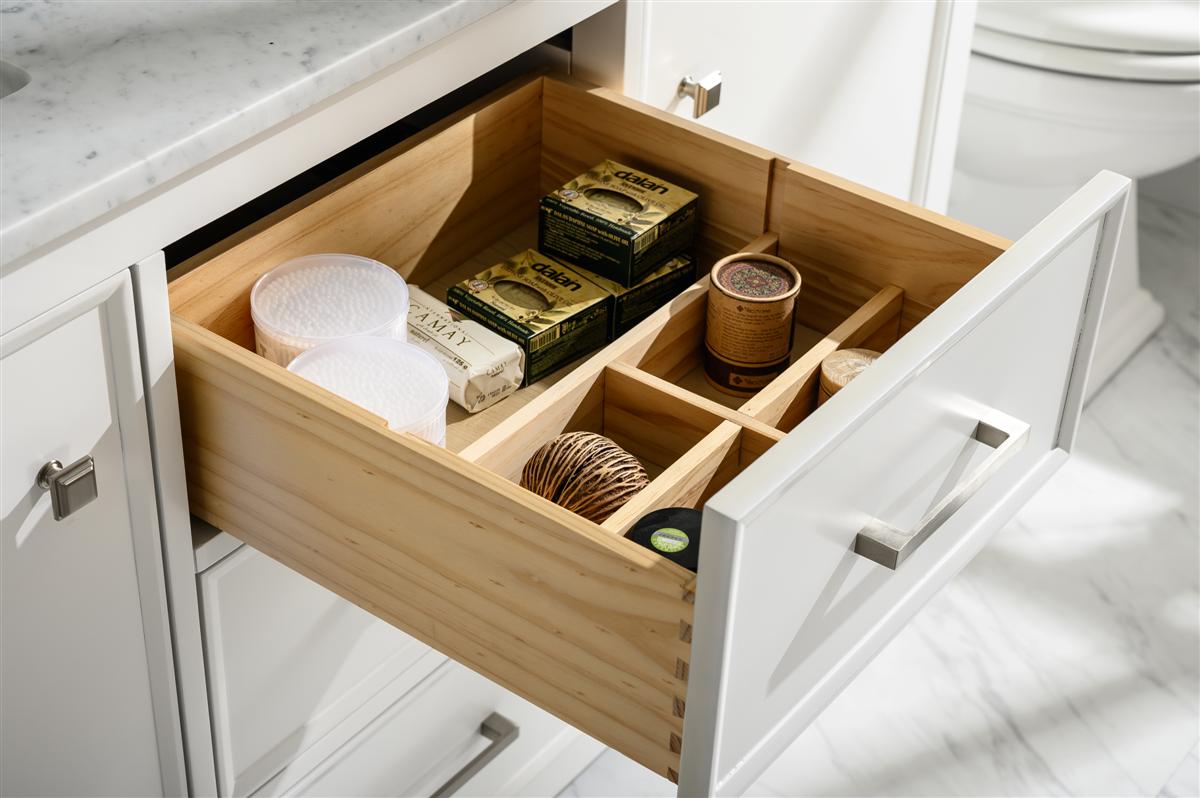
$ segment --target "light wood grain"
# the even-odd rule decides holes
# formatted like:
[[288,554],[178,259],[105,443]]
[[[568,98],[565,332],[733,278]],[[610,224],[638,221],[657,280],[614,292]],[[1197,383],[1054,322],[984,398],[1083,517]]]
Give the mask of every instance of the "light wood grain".
[[724,460],[731,455],[736,462],[741,428],[732,422],[722,421],[720,425],[655,479],[628,503],[604,522],[601,526],[615,535],[624,535],[638,519],[654,509],[678,506],[695,506]]
[[782,430],[791,430],[816,407],[818,374],[822,360],[836,350],[861,346],[869,339],[880,352],[896,340],[905,293],[894,285],[880,290],[867,302],[820,341],[803,352],[787,370],[756,395],[745,402],[740,409],[743,413]]
[[906,332],[1001,254],[1009,246],[1009,241],[806,165],[775,163],[768,226],[779,234],[779,255],[791,261],[803,275],[803,286],[798,299],[798,313],[819,330],[831,330],[884,286],[895,285],[906,291],[901,328]]
[[[675,424],[684,424],[688,429],[706,434],[724,419],[751,429],[766,437],[778,440],[784,436],[782,432],[752,417],[625,363],[615,361],[606,367],[606,405],[617,405],[631,412],[642,412],[649,421],[649,426],[656,429],[669,427]],[[673,450],[676,458],[684,452]]]
[[691,605],[682,600],[688,572],[438,447],[379,427],[332,395],[196,325],[177,319],[174,328],[191,506],[196,515],[246,541],[357,604],[665,775],[678,761],[667,745],[681,727],[673,703],[685,690],[675,675],[678,660],[687,660],[687,647],[673,634],[682,620],[690,623]]
[[250,289],[260,275],[294,256],[324,252],[342,252],[374,258],[392,267],[418,286],[441,275],[536,214],[541,122],[541,78],[537,78],[457,115],[400,148],[394,157],[361,177],[316,200],[169,284],[173,311],[245,347],[253,348],[253,329],[249,304]]
[[720,134],[704,126],[631,100],[616,92],[558,80],[546,80],[543,97],[542,163],[541,190],[547,193],[607,158],[664,178],[699,194],[700,218],[697,253],[702,269],[766,231],[766,209],[773,154]]
[[656,509],[685,506],[700,509],[711,496],[737,476],[746,467],[782,438],[782,433],[753,422],[747,427],[735,420],[723,420],[713,430],[657,477],[645,488],[601,525],[605,529],[622,536],[644,515]]

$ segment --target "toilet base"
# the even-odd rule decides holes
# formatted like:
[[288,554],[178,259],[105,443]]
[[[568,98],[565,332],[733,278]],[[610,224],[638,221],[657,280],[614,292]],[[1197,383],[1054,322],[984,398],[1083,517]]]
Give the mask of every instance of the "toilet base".
[[1084,400],[1090,399],[1119,371],[1121,367],[1155,332],[1164,321],[1164,308],[1148,291],[1139,286],[1134,292],[1120,296],[1109,295],[1101,321]]
[[[1164,308],[1139,282],[1137,184],[1134,180],[1127,206],[1095,349],[1085,399],[1090,399],[1160,326],[1164,318]],[[949,215],[1015,240],[1024,234],[1074,192],[1080,186],[1015,186],[979,178],[956,170],[952,186]]]

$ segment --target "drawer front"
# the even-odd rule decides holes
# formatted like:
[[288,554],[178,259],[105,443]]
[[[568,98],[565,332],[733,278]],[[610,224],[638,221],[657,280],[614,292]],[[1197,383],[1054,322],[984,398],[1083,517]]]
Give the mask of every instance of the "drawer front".
[[434,670],[445,658],[412,638],[249,547],[244,547],[198,576],[220,794],[245,796],[282,771],[295,777],[306,772],[393,701]]
[[[706,505],[680,794],[737,794],[746,788],[933,593],[961,568],[1063,458],[1072,442],[1093,342],[1129,180],[1104,172],[886,352],[881,359],[709,501]],[[893,546],[905,543],[898,566],[876,539]]]
[[[603,749],[601,745],[537,708],[457,664],[447,663],[411,693],[392,704],[379,718],[285,792],[294,796],[385,796],[434,794],[454,781],[453,795],[505,796],[531,793],[530,787],[552,795],[564,787]],[[263,794],[276,794],[277,783],[265,786]]]

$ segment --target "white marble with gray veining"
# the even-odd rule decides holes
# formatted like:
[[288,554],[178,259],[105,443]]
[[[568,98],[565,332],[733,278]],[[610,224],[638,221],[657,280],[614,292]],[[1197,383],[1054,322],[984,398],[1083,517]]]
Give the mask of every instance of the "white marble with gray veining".
[[257,134],[480,19],[512,0],[410,0],[406,2],[281,2],[277,0],[88,0],[72,2],[0,2],[0,58],[29,72],[31,83],[0,102],[0,261],[9,262],[127,202]]
[[[1167,322],[1085,409],[1076,453],[1015,520],[891,643],[750,790],[750,795],[1156,796],[1196,797],[1200,793],[1197,752],[1200,717],[1200,278],[1200,218],[1144,199],[1140,227],[1144,283],[1166,306]],[[564,796],[674,796],[674,786],[609,750],[567,789]]]
[[1168,782],[1158,794],[1158,798],[1195,798],[1200,795],[1200,745],[1192,749],[1180,764]]

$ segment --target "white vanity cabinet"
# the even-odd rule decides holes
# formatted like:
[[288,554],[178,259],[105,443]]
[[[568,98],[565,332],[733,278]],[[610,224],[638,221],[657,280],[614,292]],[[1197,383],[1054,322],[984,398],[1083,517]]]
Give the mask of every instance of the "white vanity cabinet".
[[[159,255],[3,335],[3,792],[178,794],[200,794],[553,794],[605,743],[680,784],[681,795],[739,795],[1050,474],[1070,450],[1128,181],[1104,173],[1015,245],[803,162],[936,208],[953,153],[953,46],[971,4],[753,4],[619,3],[574,32],[576,73],[632,95],[538,74],[507,85],[210,250],[167,289]],[[735,251],[775,252],[800,266],[802,351],[787,372],[746,403],[723,403],[684,384],[699,362],[707,288],[703,280],[549,388],[457,429],[447,449],[391,432],[374,417],[256,356],[248,298],[255,276],[294,255],[341,250],[380,258],[420,286],[457,281],[532,243],[537,198],[606,157],[628,158],[701,194],[698,253],[703,264]],[[605,5],[517,2],[411,63],[387,70],[240,144],[6,277],[5,314],[28,312],[32,294],[62,302],[77,264],[136,261],[344,149]],[[623,513],[598,526],[518,487],[521,464],[549,437],[575,428],[625,436],[659,457],[660,473]],[[699,576],[624,538],[624,523],[653,508],[686,504],[705,510]],[[93,456],[99,497],[56,522],[37,476],[47,461],[72,463]],[[831,350],[864,344],[884,351],[876,366],[818,409],[813,371]],[[721,104],[695,122],[674,92],[683,75],[725,71]],[[219,555],[194,560],[189,511],[226,533]],[[784,76],[770,70],[781,52],[792,66]]]
[[914,0],[910,2],[814,0],[803,2],[716,0],[709,2],[628,1],[602,12],[576,28],[572,68],[580,78],[616,89],[648,104],[692,119],[697,102],[678,93],[685,76],[700,80],[720,71],[720,97],[697,120],[711,128],[893,195],[944,212],[947,203],[975,10],[974,0]]
[[[7,796],[181,794],[185,783],[152,466],[135,315],[135,290],[127,269],[0,337],[0,501],[3,505],[0,550],[0,627],[3,637],[0,671],[0,794]],[[42,471],[54,460],[66,466],[61,475]],[[48,489],[38,485],[40,472],[47,478]]]

